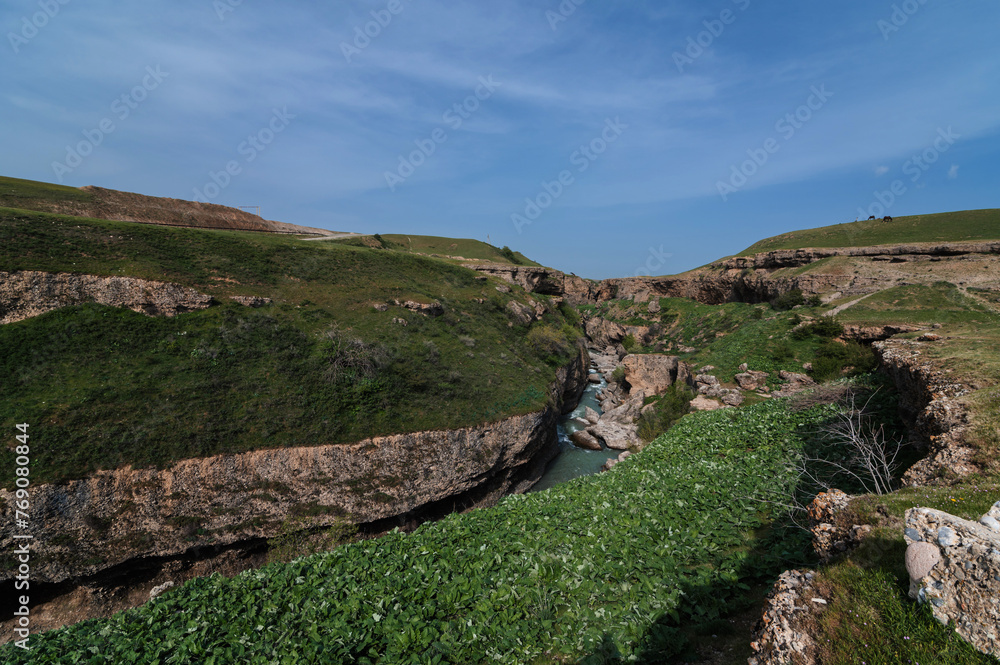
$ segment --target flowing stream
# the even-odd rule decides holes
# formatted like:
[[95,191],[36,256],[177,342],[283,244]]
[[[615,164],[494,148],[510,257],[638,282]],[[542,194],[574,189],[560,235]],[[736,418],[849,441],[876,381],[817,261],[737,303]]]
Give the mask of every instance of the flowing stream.
[[557,427],[560,450],[559,456],[551,462],[539,482],[531,488],[531,492],[544,490],[577,477],[597,473],[608,459],[616,458],[621,452],[605,448],[600,451],[590,451],[576,447],[569,439],[569,435],[588,426],[583,417],[587,406],[601,414],[601,408],[597,395],[608,385],[603,379],[599,384],[589,383],[583,394],[577,407],[572,412],[561,417]]

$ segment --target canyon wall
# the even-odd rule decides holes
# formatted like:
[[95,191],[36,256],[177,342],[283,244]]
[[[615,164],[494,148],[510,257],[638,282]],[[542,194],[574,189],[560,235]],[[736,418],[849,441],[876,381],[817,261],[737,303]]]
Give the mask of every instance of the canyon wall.
[[[469,267],[519,285],[528,291],[565,298],[570,304],[591,304],[613,299],[632,299],[639,301],[662,297],[684,297],[706,304],[719,304],[727,302],[767,302],[788,291],[799,289],[807,296],[835,292],[845,295],[864,295],[893,284],[884,275],[863,273],[859,271],[825,271],[817,269],[799,274],[773,274],[778,270],[802,267],[832,257],[858,257],[876,266],[924,261],[956,261],[1000,255],[1000,242],[970,242],[966,243],[904,244],[869,247],[780,250],[744,257],[732,257],[681,275],[658,277],[630,277],[592,281],[543,267],[483,265]],[[979,278],[996,282],[996,274]]]
[[[572,407],[585,387],[589,360],[583,347],[575,359],[559,371],[546,409],[468,428],[377,437],[351,444],[264,450],[181,461],[164,470],[124,468],[99,472],[85,479],[35,486],[31,490],[33,533],[32,582],[58,582],[95,573],[136,558],[170,556],[208,545],[216,546],[277,535],[288,516],[303,518],[303,527],[324,527],[343,519],[360,524],[418,519],[429,511],[437,514],[494,503],[506,494],[524,491],[536,482],[558,450],[556,423],[562,409]],[[12,520],[0,527],[0,547],[9,552],[14,548]],[[3,489],[0,501],[12,506],[13,494]],[[11,579],[14,571],[0,571],[0,581]]]

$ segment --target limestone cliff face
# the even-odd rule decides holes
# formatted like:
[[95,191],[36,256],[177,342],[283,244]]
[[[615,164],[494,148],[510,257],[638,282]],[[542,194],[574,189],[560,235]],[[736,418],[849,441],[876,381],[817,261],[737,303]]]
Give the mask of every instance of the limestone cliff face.
[[62,307],[90,302],[119,307],[154,316],[173,316],[179,313],[208,308],[212,302],[212,297],[192,289],[174,284],[127,277],[105,277],[90,275],[28,271],[0,272],[0,324],[16,322]]
[[[639,302],[662,297],[684,297],[706,304],[719,304],[727,302],[767,302],[788,291],[799,289],[806,295],[839,292],[843,295],[863,295],[897,283],[878,270],[864,271],[812,271],[801,274],[775,274],[780,270],[805,266],[830,257],[859,257],[876,266],[924,261],[956,261],[1000,255],[1000,242],[967,242],[969,243],[906,244],[848,248],[828,248],[772,251],[748,257],[734,257],[717,262],[707,267],[677,276],[616,278],[593,282],[545,268],[501,266],[479,266],[474,268],[521,286],[527,290],[566,298],[572,304],[594,303],[614,299],[633,299]],[[996,283],[995,270],[992,278],[980,276],[976,279]]]
[[803,266],[825,258],[839,256],[862,257],[893,257],[897,258],[925,256],[944,257],[952,257],[970,254],[1000,254],[1000,242],[988,242],[938,243],[918,243],[841,248],[809,248],[793,250],[778,250],[762,253],[747,257],[734,257],[712,264],[723,269],[760,269],[773,270],[782,268]]
[[[550,405],[541,411],[468,428],[377,437],[352,444],[266,450],[186,460],[162,470],[125,468],[99,472],[87,478],[56,485],[32,486],[33,534],[32,581],[57,582],[98,572],[138,557],[171,556],[205,545],[222,545],[275,535],[288,516],[303,516],[310,528],[329,525],[339,518],[361,524],[422,515],[422,511],[442,512],[493,503],[506,494],[524,491],[534,484],[558,450],[556,423],[563,406],[572,407],[586,384],[589,360],[583,348],[573,362],[561,369],[551,389]],[[0,529],[0,548],[13,549],[13,524],[8,520]],[[0,491],[0,498],[9,506],[14,501],[10,491]],[[2,572],[0,580],[11,579],[11,571]]]
[[911,431],[928,446],[928,454],[904,474],[903,483],[915,486],[930,484],[945,469],[960,476],[968,475],[978,470],[972,460],[974,452],[965,442],[965,435],[970,423],[970,416],[962,398],[977,388],[954,380],[943,368],[927,360],[921,353],[922,346],[931,342],[893,339],[874,343],[873,347],[880,358],[882,367],[892,378],[899,392],[901,415]]

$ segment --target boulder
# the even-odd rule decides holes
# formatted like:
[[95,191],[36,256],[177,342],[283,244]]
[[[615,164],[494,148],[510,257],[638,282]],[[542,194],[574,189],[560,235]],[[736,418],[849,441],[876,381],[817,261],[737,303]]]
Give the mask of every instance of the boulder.
[[593,409],[589,407],[585,407],[584,418],[588,423],[593,424],[597,424],[600,419],[600,415]]
[[588,338],[599,348],[602,348],[620,343],[627,335],[624,327],[616,323],[604,319],[600,317],[596,317],[589,319],[586,323],[585,330]]
[[585,430],[580,430],[572,433],[569,437],[575,446],[584,449],[598,451],[602,449],[600,442],[591,434]]
[[722,399],[723,403],[729,406],[736,407],[740,406],[745,400],[743,395],[739,390],[727,389],[722,390]]
[[615,421],[602,419],[598,424],[590,427],[587,431],[596,437],[600,438],[608,448],[615,450],[626,450],[638,443],[638,438],[636,427],[630,424],[625,424]]
[[[769,376],[767,372],[753,371],[744,371],[734,376],[735,380],[741,389],[751,391],[759,390],[766,385],[766,380]],[[746,367],[744,365],[740,367]]]
[[[931,508],[912,508],[906,512],[904,538],[908,546],[905,561],[910,577],[910,597],[921,603],[928,603],[933,614],[943,625],[954,621],[955,631],[982,653],[1000,657],[1000,634],[996,628],[1000,623],[1000,605],[996,602],[1000,594],[1000,533],[981,523],[973,522]],[[982,517],[992,517],[993,510]]]
[[659,300],[651,300],[647,307],[647,311],[651,314],[656,314],[660,312],[661,308]]
[[510,301],[507,306],[507,311],[513,322],[519,325],[530,325],[535,319],[535,313],[533,308],[515,301]]
[[679,361],[677,357],[658,354],[644,354],[642,355],[629,355],[624,358],[621,363],[625,370],[625,381],[630,386],[632,393],[638,390],[644,392],[648,395],[661,394],[677,380]]
[[600,373],[595,372],[588,375],[588,382],[595,384],[599,384],[603,380]]
[[709,411],[721,409],[722,405],[717,401],[702,395],[698,395],[690,402],[690,411],[694,412],[699,411]]

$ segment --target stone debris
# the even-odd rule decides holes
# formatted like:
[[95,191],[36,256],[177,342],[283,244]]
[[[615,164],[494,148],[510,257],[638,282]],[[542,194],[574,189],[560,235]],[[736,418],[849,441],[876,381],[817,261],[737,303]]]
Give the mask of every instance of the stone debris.
[[[822,611],[825,601],[816,594],[812,586],[814,572],[790,570],[781,574],[769,595],[763,615],[754,628],[751,645],[754,655],[748,659],[748,665],[811,665],[815,662],[815,643],[803,627],[811,614]],[[811,598],[808,603],[804,598]]]
[[403,301],[395,300],[394,304],[426,316],[438,317],[444,314],[445,310],[442,304],[438,302],[426,303],[421,303],[413,301]]
[[[272,299],[266,297],[237,295],[239,296],[230,296],[230,299],[243,306],[254,308],[258,308],[272,304]],[[379,311],[386,311],[384,308]]]
[[910,597],[921,603],[929,603],[933,614],[943,625],[954,621],[955,631],[982,653],[1000,657],[1000,581],[1000,533],[982,522],[988,518],[995,521],[1000,514],[1000,501],[976,523],[931,508],[912,508],[906,514],[904,537],[908,545],[905,560],[910,579]]

